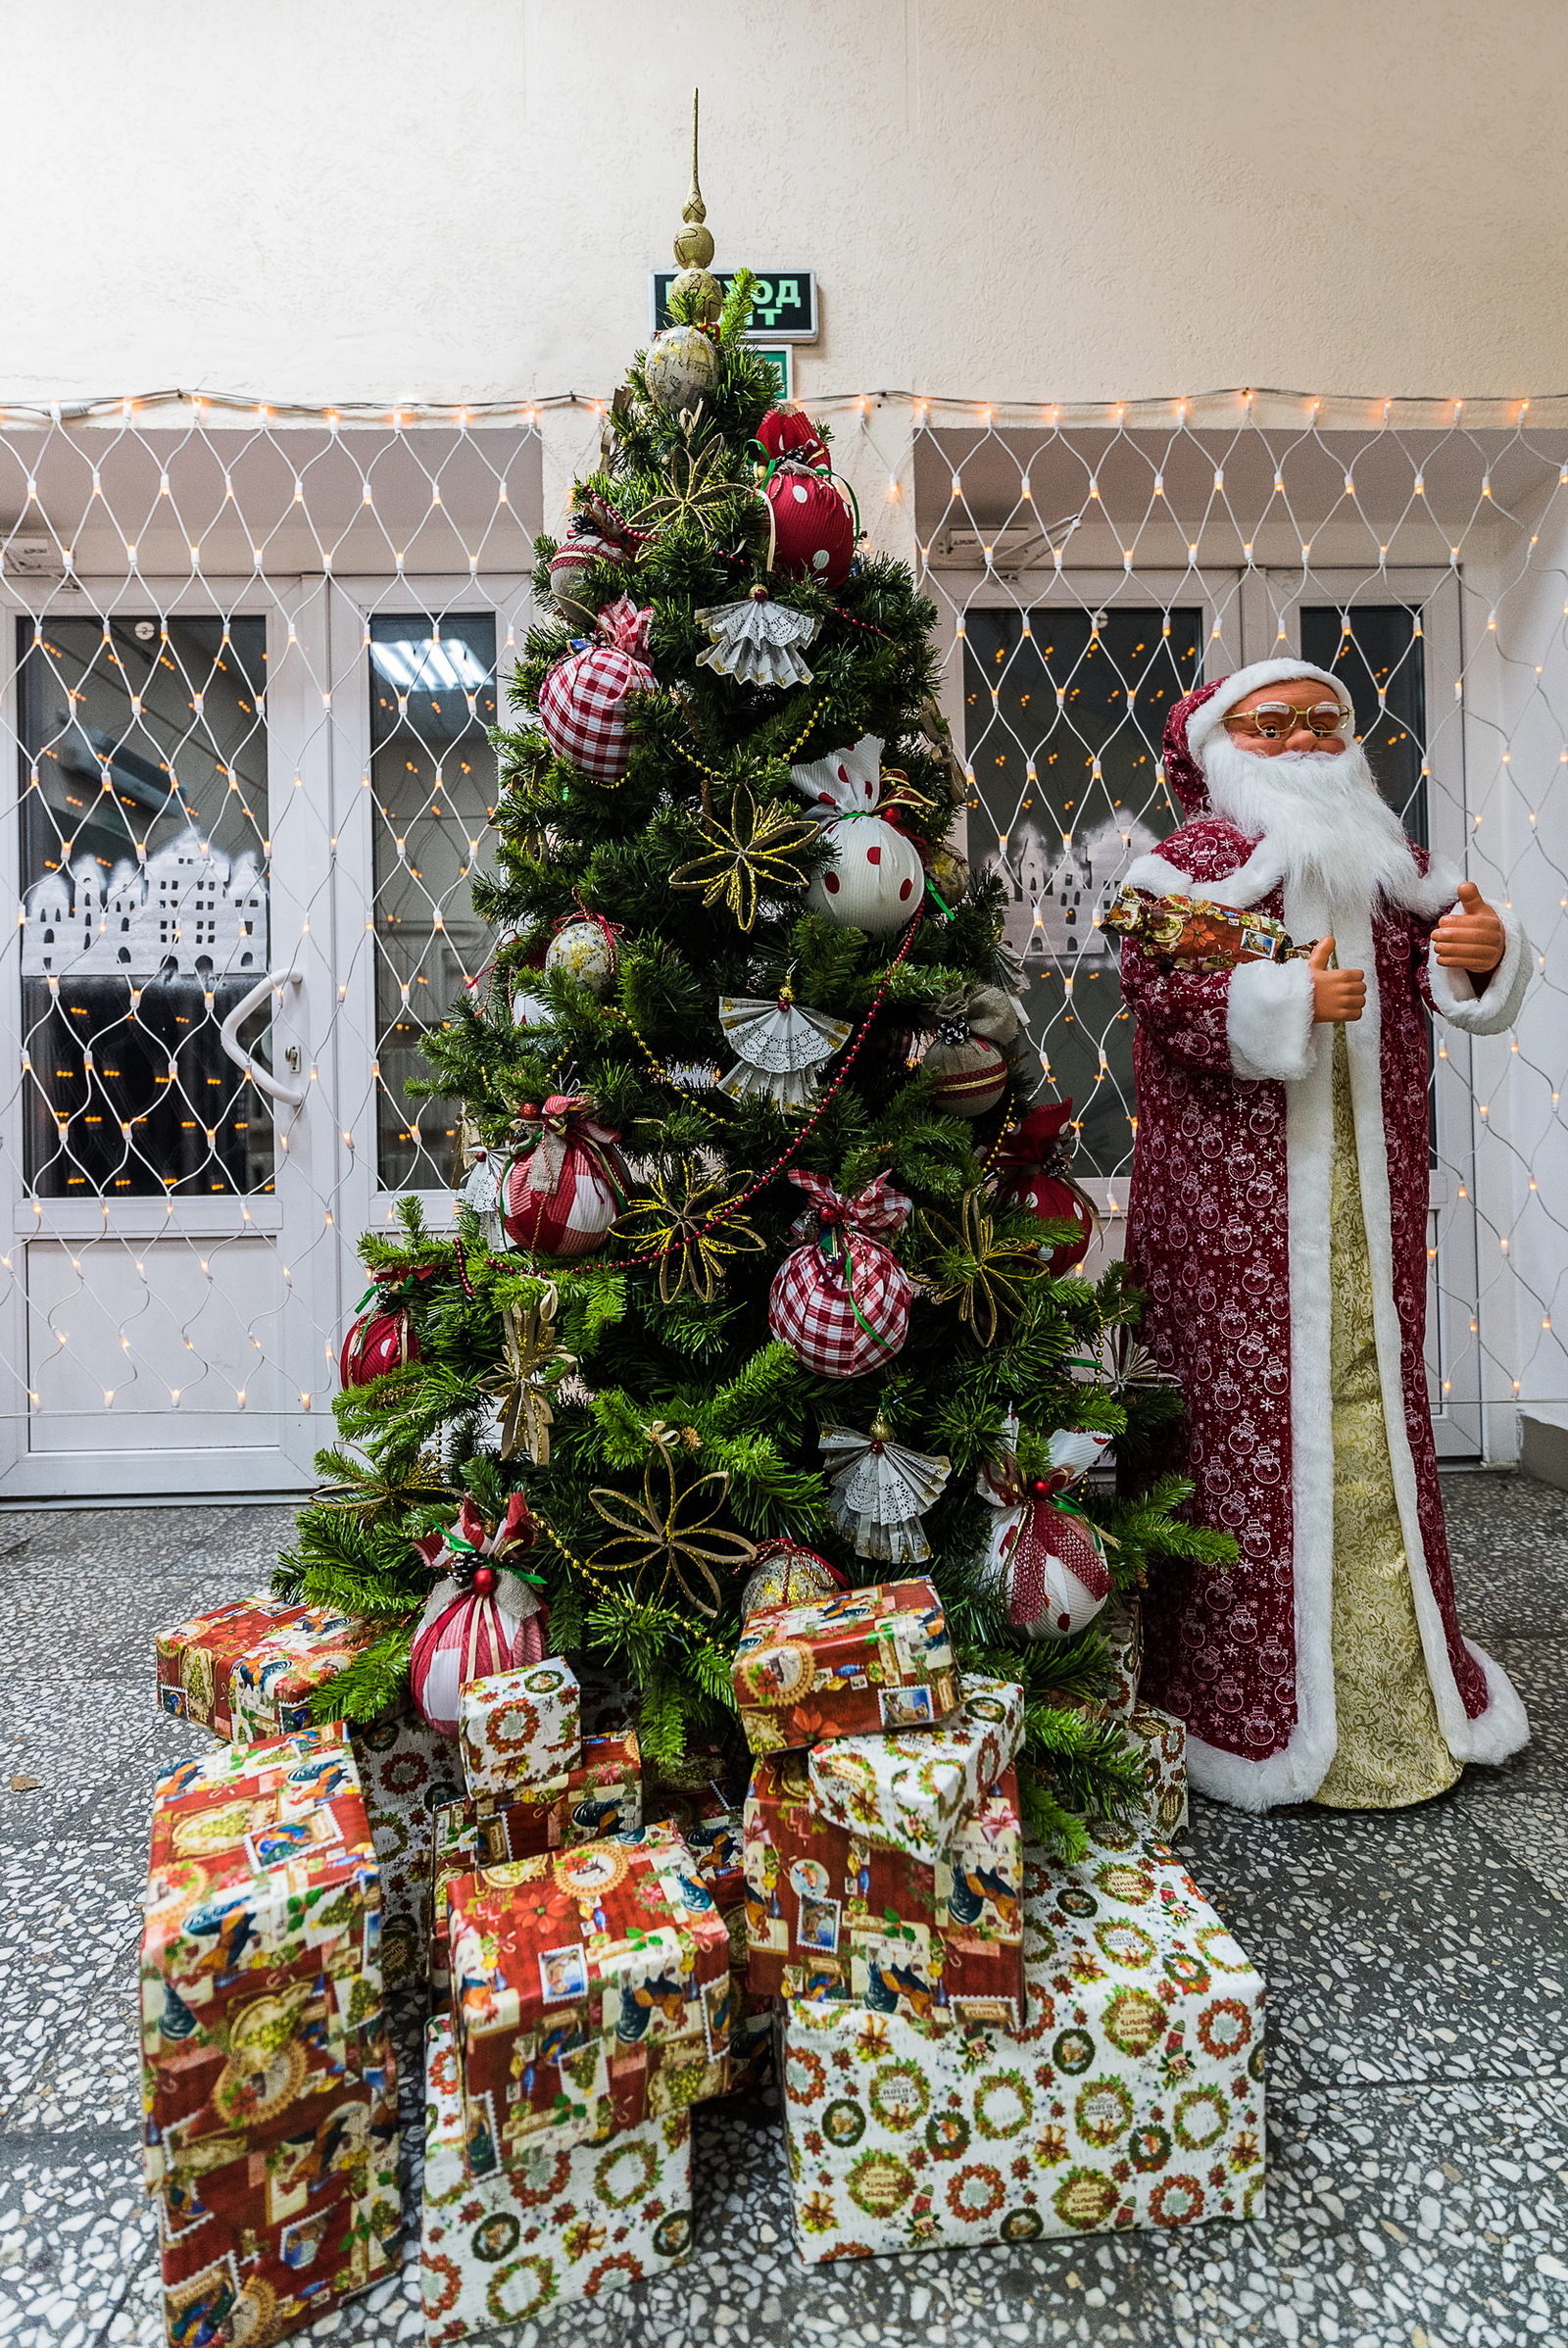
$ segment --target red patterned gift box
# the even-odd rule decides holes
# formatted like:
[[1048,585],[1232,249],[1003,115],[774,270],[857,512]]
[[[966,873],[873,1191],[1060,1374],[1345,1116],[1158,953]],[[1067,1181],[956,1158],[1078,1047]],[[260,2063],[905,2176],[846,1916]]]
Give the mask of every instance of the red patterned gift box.
[[961,1819],[948,1851],[932,1865],[868,1841],[813,1814],[805,1757],[790,1754],[758,1762],[745,1811],[746,1914],[750,1955],[748,1981],[753,1993],[857,2001],[880,2012],[911,2015],[925,2022],[1015,2022],[1022,2001],[1021,1835],[1014,1769]]
[[310,1726],[313,1692],[335,1677],[378,1636],[374,1625],[328,1608],[286,1603],[261,1594],[233,1601],[156,1637],[158,1699],[163,1710],[237,1740],[278,1737]]
[[956,1710],[960,1691],[941,1604],[929,1580],[914,1580],[854,1589],[803,1604],[756,1611],[746,1621],[733,1665],[734,1685],[748,1743],[754,1753],[770,1753],[847,1735],[936,1726]]
[[634,1733],[584,1738],[581,1763],[560,1780],[510,1799],[496,1795],[461,1796],[444,1804],[433,1821],[429,1876],[431,1930],[428,1972],[432,1986],[444,1996],[450,1986],[447,1892],[452,1881],[483,1869],[638,1829],[642,1823],[641,1752]]
[[723,2090],[733,2005],[728,1933],[680,1838],[668,1827],[656,1827],[460,1877],[447,1891],[454,2009],[462,2056],[470,2172],[477,2177],[510,2164],[541,2136],[560,2147],[601,2137]]
[[145,2166],[149,2189],[159,2196],[168,2334],[175,2348],[203,2339],[278,2338],[389,2273],[399,2228],[396,2074],[384,2018],[379,1961],[380,1888],[368,1823],[346,1732],[337,1724],[259,1745],[229,1745],[174,1771],[157,1788],[140,1966]]

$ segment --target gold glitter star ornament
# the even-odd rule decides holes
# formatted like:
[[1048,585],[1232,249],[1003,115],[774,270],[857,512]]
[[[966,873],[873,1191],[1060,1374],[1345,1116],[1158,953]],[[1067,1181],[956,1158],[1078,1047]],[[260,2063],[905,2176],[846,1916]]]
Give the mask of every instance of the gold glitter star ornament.
[[722,902],[743,933],[755,926],[760,892],[798,891],[806,887],[807,875],[793,859],[818,837],[816,824],[800,818],[780,803],[766,803],[760,810],[750,788],[743,783],[734,790],[725,823],[710,813],[704,816],[702,829],[710,846],[708,852],[677,868],[670,876],[675,890],[701,892],[706,906]]

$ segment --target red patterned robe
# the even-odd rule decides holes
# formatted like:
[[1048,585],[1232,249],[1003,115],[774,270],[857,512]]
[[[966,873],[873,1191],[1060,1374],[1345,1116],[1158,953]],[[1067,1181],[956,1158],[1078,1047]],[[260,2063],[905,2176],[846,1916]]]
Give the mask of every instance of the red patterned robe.
[[[1163,970],[1133,941],[1123,948],[1123,992],[1138,1020],[1135,1052],[1139,1113],[1126,1255],[1148,1296],[1147,1342],[1184,1388],[1194,1517],[1236,1535],[1242,1559],[1235,1569],[1168,1568],[1148,1593],[1144,1693],[1187,1721],[1191,1777],[1199,1788],[1250,1810],[1311,1798],[1335,1759],[1333,1456],[1330,1382],[1329,1204],[1333,1155],[1332,1027],[1312,1025],[1310,975],[1301,961],[1198,975]],[[1426,1670],[1442,1735],[1456,1762],[1501,1760],[1528,1737],[1524,1709],[1502,1671],[1462,1637],[1456,1617],[1424,1371],[1428,1194],[1428,1006],[1472,1034],[1510,1025],[1530,971],[1528,944],[1512,922],[1504,961],[1482,993],[1429,956],[1430,930],[1454,901],[1458,875],[1414,848],[1413,905],[1386,906],[1360,924],[1284,884],[1271,847],[1204,810],[1134,866],[1127,879],[1155,894],[1194,894],[1280,917],[1298,940],[1336,931],[1340,964],[1366,970],[1367,1011],[1346,1029],[1388,1447]],[[1184,797],[1203,805],[1200,777],[1186,764]]]

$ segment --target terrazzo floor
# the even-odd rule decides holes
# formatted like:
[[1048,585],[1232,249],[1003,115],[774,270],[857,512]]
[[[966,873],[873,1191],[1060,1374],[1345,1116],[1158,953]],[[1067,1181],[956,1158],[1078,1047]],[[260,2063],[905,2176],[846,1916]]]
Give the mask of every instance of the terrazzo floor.
[[[1260,1821],[1199,1802],[1185,1852],[1200,1883],[1266,1974],[1271,1989],[1270,2187],[1261,2222],[803,2268],[791,2246],[781,2139],[769,2101],[710,2106],[698,2117],[698,2255],[687,2269],[594,2307],[577,2302],[505,2336],[509,2348],[981,2348],[992,2343],[1118,2342],[1141,2348],[1235,2348],[1253,2340],[1328,2348],[1499,2348],[1568,2341],[1568,1695],[1559,1658],[1568,1629],[1568,1503],[1558,1491],[1514,1475],[1451,1476],[1448,1506],[1466,1627],[1512,1674],[1533,1714],[1534,1744],[1503,1770],[1474,1771],[1436,1804],[1381,1818],[1296,1810]],[[162,2336],[153,2220],[142,2198],[137,2158],[134,1965],[148,1803],[155,1779],[208,1739],[152,1710],[152,1632],[264,1583],[290,1518],[276,1507],[23,1514],[0,1517],[0,2348],[158,2348]],[[298,2335],[353,2348],[419,2338],[416,2269]],[[400,2014],[410,2148],[417,2155],[418,2016],[407,1999]]]

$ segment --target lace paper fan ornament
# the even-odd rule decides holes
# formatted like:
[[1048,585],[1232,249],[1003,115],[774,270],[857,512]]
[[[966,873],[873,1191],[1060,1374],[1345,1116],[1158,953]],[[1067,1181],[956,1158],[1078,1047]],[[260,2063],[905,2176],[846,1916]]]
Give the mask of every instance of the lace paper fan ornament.
[[762,1095],[785,1106],[805,1106],[816,1092],[815,1070],[841,1049],[852,1032],[852,1023],[833,1019],[796,1002],[787,981],[776,999],[720,998],[718,1008],[719,1023],[740,1056],[736,1065],[718,1081],[717,1090],[734,1099]]
[[512,1150],[479,1145],[473,1151],[473,1162],[464,1179],[458,1194],[459,1201],[471,1209],[478,1219],[485,1245],[493,1252],[500,1252],[506,1246],[502,1206],[502,1193],[512,1161]]
[[758,588],[748,598],[722,606],[698,610],[693,615],[710,637],[710,647],[698,656],[697,662],[758,688],[780,688],[811,682],[813,672],[801,656],[820,630],[820,618],[770,599],[765,589]]
[[839,1426],[822,1429],[819,1440],[827,1468],[833,1517],[837,1527],[851,1538],[858,1555],[898,1565],[923,1563],[932,1553],[919,1519],[944,1490],[951,1473],[951,1461],[944,1455],[927,1455],[892,1442],[885,1420],[878,1416],[869,1434]]

